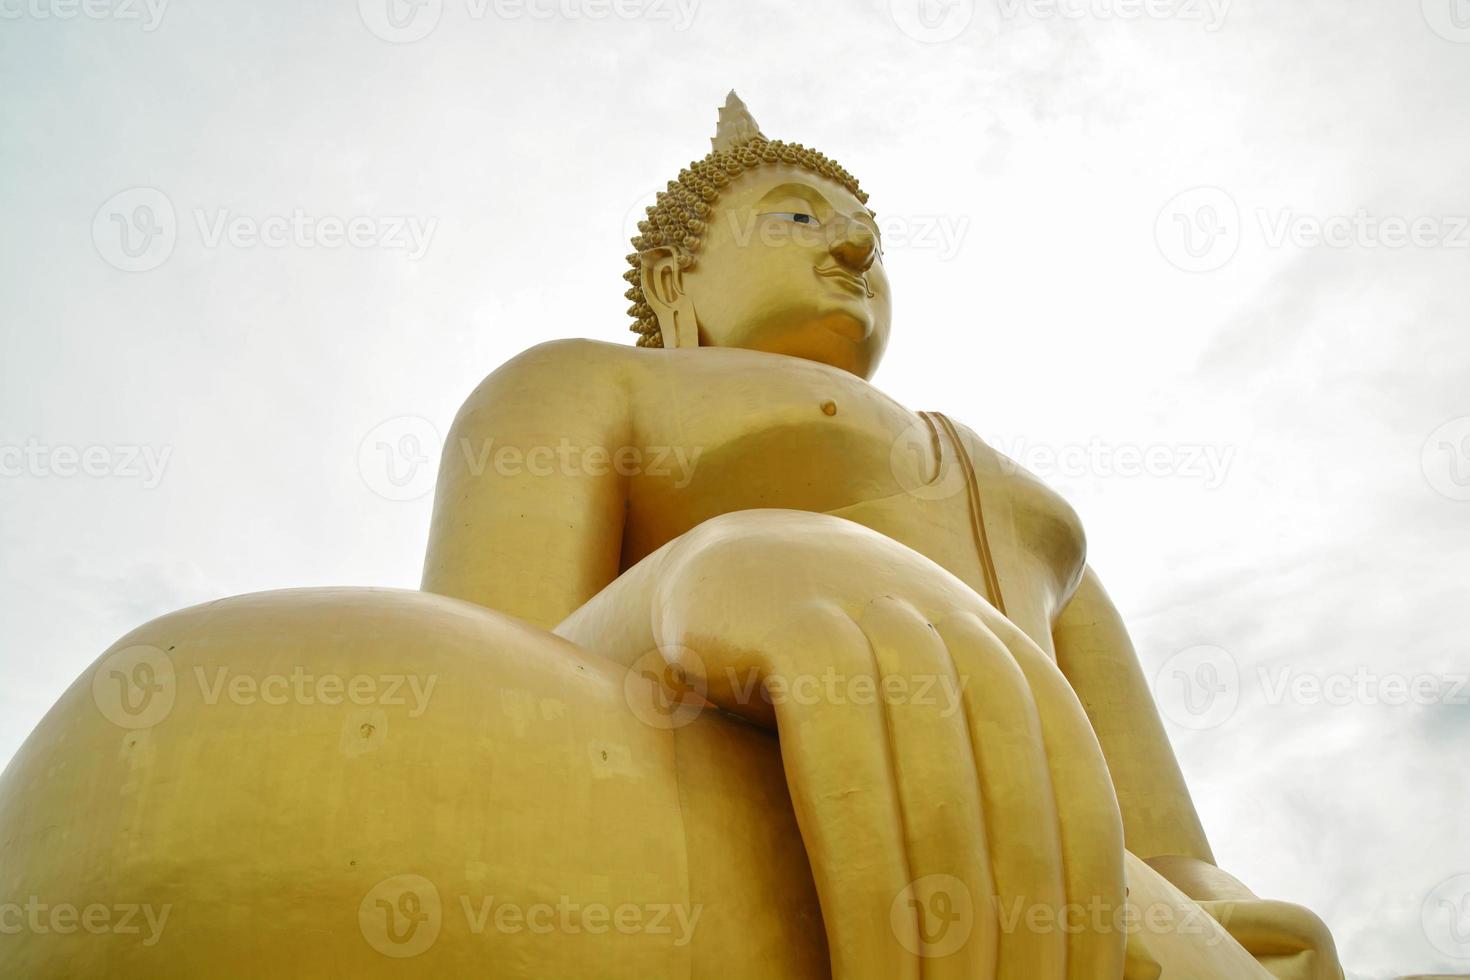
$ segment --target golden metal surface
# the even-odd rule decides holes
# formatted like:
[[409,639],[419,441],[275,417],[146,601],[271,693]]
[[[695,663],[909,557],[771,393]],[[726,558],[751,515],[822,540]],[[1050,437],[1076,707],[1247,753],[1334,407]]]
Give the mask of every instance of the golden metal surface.
[[900,978],[1341,978],[1330,934],[1310,911],[1257,898],[1214,861],[1123,623],[1091,569],[1077,515],[1054,493],[947,417],[910,412],[869,384],[890,335],[890,290],[876,225],[855,180],[815,151],[768,141],[732,94],[711,155],[675,183],[640,232],[629,278],[639,347],[566,340],[533,348],[496,370],[464,403],[445,448],[421,592],[326,588],[236,597],[162,617],[123,638],[63,695],[0,778],[0,902],[23,896],[12,913],[0,907],[0,978],[139,977]]

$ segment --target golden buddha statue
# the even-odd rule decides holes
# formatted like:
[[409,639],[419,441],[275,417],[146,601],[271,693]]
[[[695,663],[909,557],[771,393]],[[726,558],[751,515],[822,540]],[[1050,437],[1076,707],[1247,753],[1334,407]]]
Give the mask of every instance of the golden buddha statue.
[[[641,224],[627,275],[637,346],[573,340],[543,344],[504,364],[469,397],[446,440],[422,590],[307,589],[230,598],[165,616],[124,637],[60,698],[0,780],[0,977],[218,978],[233,977],[756,978],[1085,980],[1126,978],[1330,980],[1342,976],[1330,934],[1308,910],[1258,898],[1216,866],[1123,623],[1091,569],[1077,515],[1054,493],[946,416],[908,411],[869,384],[890,336],[890,292],[878,227],[855,178],[819,152],[766,138],[732,92],[710,153],[673,180]],[[696,466],[645,465],[661,453]]]

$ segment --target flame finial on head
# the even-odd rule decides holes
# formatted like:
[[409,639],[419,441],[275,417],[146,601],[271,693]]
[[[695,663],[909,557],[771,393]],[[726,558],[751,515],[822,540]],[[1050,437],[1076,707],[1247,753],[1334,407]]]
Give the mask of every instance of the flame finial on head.
[[758,125],[745,104],[733,89],[729,92],[725,105],[720,109],[716,135],[711,140],[714,151],[727,151],[752,138],[762,136]]

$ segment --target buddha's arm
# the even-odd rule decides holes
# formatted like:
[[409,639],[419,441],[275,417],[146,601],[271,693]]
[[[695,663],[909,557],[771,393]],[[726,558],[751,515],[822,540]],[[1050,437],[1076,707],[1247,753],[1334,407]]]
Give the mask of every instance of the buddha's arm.
[[1305,908],[1282,902],[1261,900],[1237,880],[1214,865],[1213,855],[1166,735],[1147,682],[1122,620],[1090,567],[1052,630],[1058,663],[1083,704],[1106,758],[1123,818],[1125,846],[1221,922],[1239,942],[1280,980],[1340,980],[1342,974],[1331,935],[1318,917]]
[[1080,698],[1107,759],[1123,817],[1126,848],[1144,859],[1165,855],[1187,856],[1213,865],[1213,855],[1156,708],[1149,685],[1121,618],[1091,567],[1086,569],[1080,584],[1052,630],[1058,664]]
[[630,412],[619,364],[596,345],[578,340],[536,346],[496,370],[473,392],[457,416],[444,448],[422,585],[424,590],[460,598],[551,628],[619,575],[627,477],[618,476],[613,457],[619,448],[629,445]]

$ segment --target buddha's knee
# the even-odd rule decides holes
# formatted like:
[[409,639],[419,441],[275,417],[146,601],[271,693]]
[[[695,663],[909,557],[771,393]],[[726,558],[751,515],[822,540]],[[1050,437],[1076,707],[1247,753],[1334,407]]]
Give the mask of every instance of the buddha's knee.
[[[446,862],[433,849],[449,839],[476,853],[498,814],[566,762],[568,744],[590,744],[597,726],[611,721],[599,737],[616,740],[621,674],[548,633],[472,605],[427,594],[379,590],[304,590],[227,599],[160,618],[120,640],[75,682],[37,727],[0,779],[0,965],[0,977],[245,975],[261,964],[256,946],[271,946],[271,962],[322,964],[302,975],[335,975],[332,957],[371,953],[355,927],[357,903],[376,881]],[[322,909],[340,910],[347,928],[322,920]]]
[[[222,600],[162,616],[122,638],[75,681],[32,733],[0,780],[0,825],[8,834],[55,796],[72,812],[122,814],[129,805],[198,797],[198,779],[261,777],[281,788],[322,789],[321,783],[284,781],[280,760],[309,759],[324,769],[393,748],[424,747],[471,715],[513,731],[518,723],[513,705],[554,687],[565,674],[615,680],[620,673],[549,633],[474,605],[426,593],[369,589],[315,589],[256,594]],[[14,848],[0,839],[0,867],[15,859]]]
[[231,740],[243,746],[282,737],[281,723],[289,721],[291,740],[320,736],[324,726],[357,715],[409,721],[427,716],[437,700],[463,698],[462,690],[446,693],[440,685],[446,673],[487,688],[514,681],[517,674],[538,669],[548,660],[574,658],[576,649],[550,634],[471,604],[423,593],[372,589],[310,589],[256,594],[227,599],[169,614],[142,626],[118,641],[75,681],[46,716],[5,773],[5,786],[13,791],[17,780],[37,776],[37,763],[46,760],[137,769],[136,755]]

